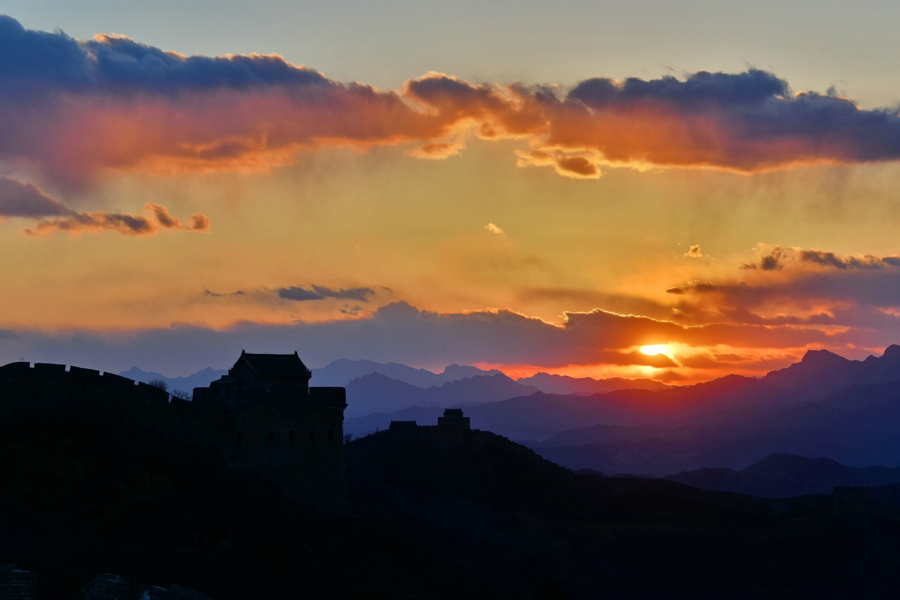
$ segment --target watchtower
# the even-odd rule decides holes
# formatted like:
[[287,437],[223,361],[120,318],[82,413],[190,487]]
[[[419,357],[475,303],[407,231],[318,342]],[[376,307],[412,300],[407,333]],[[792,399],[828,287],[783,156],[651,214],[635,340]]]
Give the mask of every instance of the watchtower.
[[206,388],[195,388],[193,399],[198,405],[220,408],[225,414],[231,439],[225,451],[233,467],[258,471],[277,482],[290,495],[324,508],[341,511],[349,508],[342,456],[343,412],[346,407],[346,393],[343,387],[309,387],[311,372],[296,354],[254,354],[243,352],[227,374]]

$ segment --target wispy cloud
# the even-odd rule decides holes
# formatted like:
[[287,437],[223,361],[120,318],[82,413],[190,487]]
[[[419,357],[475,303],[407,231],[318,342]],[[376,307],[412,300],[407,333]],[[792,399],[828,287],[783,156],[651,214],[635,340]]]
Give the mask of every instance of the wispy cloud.
[[758,261],[743,264],[741,268],[750,270],[757,269],[765,271],[781,270],[787,265],[828,268],[842,270],[874,270],[900,266],[900,255],[892,255],[880,256],[870,255],[842,256],[830,251],[797,247],[769,246],[761,243],[757,249],[759,256]]
[[376,292],[372,289],[367,287],[361,287],[341,289],[334,289],[323,286],[313,284],[310,288],[305,288],[301,286],[293,286],[281,288],[275,290],[278,296],[283,299],[294,301],[310,301],[323,300],[327,298],[347,300],[353,300],[361,302],[368,302],[370,297]]
[[0,176],[0,217],[17,217],[38,219],[32,227],[22,231],[28,235],[36,237],[48,236],[57,231],[64,231],[73,234],[102,231],[115,231],[127,236],[138,236],[154,234],[162,230],[186,230],[202,232],[210,230],[211,224],[207,216],[198,213],[190,217],[189,225],[184,225],[163,206],[147,203],[143,209],[148,215],[101,211],[89,212],[79,212],[69,208],[57,199],[47,194],[35,185]]
[[685,258],[698,259],[703,259],[708,257],[702,253],[700,245],[691,245],[688,250],[684,255]]
[[209,298],[222,298],[233,297],[246,296],[247,294],[242,290],[238,290],[231,292],[223,293],[219,292],[215,292],[208,289],[204,289],[202,296]]
[[505,233],[500,227],[493,223],[489,223],[483,228],[487,231],[491,233],[496,235],[505,236]]
[[43,218],[36,221],[32,227],[22,230],[25,234],[34,237],[46,237],[58,232],[66,232],[73,235],[106,231],[113,231],[128,236],[139,236],[152,235],[164,230],[184,230],[198,232],[208,232],[211,226],[208,218],[199,214],[192,216],[189,226],[182,225],[180,221],[171,217],[166,209],[157,205],[149,204],[144,208],[150,215],[100,211],[92,212],[70,212],[65,216],[58,218]]

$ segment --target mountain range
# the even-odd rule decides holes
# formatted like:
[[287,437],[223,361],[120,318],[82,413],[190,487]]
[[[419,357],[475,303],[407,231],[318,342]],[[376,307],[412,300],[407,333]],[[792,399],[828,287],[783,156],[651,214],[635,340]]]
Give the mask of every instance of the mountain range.
[[[311,386],[338,386],[347,388],[348,406],[345,416],[349,418],[419,407],[460,407],[499,401],[540,392],[565,395],[579,395],[603,393],[624,389],[659,390],[669,386],[650,380],[642,379],[631,380],[619,378],[601,380],[540,373],[515,381],[496,369],[485,370],[477,367],[453,364],[446,367],[440,373],[396,363],[379,363],[374,361],[340,359],[320,368],[312,369]],[[194,387],[205,387],[228,371],[208,368],[187,377],[170,378],[156,372],[146,372],[136,366],[119,375],[147,383],[154,380],[165,381],[170,390],[183,390],[191,394]]]
[[[758,379],[732,375],[697,385],[655,390],[623,390],[586,396],[539,393],[465,407],[473,427],[494,432],[522,442],[550,460],[573,469],[589,468],[608,473],[626,472],[658,476],[706,467],[744,468],[774,453],[829,457],[854,467],[900,464],[900,437],[895,434],[900,417],[900,346],[890,346],[882,356],[855,362],[826,351],[809,351],[800,362]],[[346,419],[345,430],[360,435],[388,427],[391,420],[416,420],[421,424],[433,424],[441,412],[435,407],[422,406]]]
[[[678,411],[668,423],[652,418],[639,423],[625,419],[598,420],[591,426],[575,428],[530,445],[545,457],[572,468],[590,468],[605,472],[630,472],[659,476],[677,471],[711,467],[744,468],[775,452],[831,458],[852,466],[900,464],[900,442],[896,435],[900,412],[900,347],[892,345],[881,357],[870,357],[863,361],[850,361],[831,353],[821,351],[809,352],[801,362],[757,380],[736,381],[733,392],[726,391],[714,402],[720,408],[704,413],[694,410],[686,420],[684,411]],[[661,397],[692,393],[695,387],[659,392]]]
[[360,417],[374,413],[400,410],[411,407],[464,407],[539,392],[536,387],[520,384],[501,373],[471,377],[450,381],[438,386],[432,386],[424,389],[376,372],[353,379],[346,385],[348,405],[345,411],[345,418]]
[[[809,351],[800,362],[757,379],[732,375],[692,386],[670,387],[644,380],[586,380],[543,373],[516,381],[497,371],[450,364],[441,374],[393,363],[341,360],[314,371],[312,385],[345,385],[349,397],[344,430],[357,437],[388,428],[392,420],[414,420],[421,424],[434,424],[445,407],[463,407],[473,426],[525,443],[546,458],[572,469],[590,468],[607,473],[637,473],[656,477],[703,468],[744,469],[774,453],[831,458],[852,467],[900,464],[900,436],[895,435],[900,416],[900,346],[890,346],[882,356],[853,361],[824,350]],[[183,389],[189,381],[207,383],[223,372],[208,369],[188,378],[169,379],[171,389]],[[133,369],[123,375],[144,381],[162,376]],[[587,393],[594,389],[608,389],[602,393]]]
[[119,373],[119,375],[139,382],[148,383],[152,381],[162,381],[166,383],[170,391],[180,390],[192,395],[194,387],[206,387],[213,381],[224,375],[228,371],[209,368],[209,367],[185,377],[168,377],[156,372],[147,372],[135,366],[127,371]]

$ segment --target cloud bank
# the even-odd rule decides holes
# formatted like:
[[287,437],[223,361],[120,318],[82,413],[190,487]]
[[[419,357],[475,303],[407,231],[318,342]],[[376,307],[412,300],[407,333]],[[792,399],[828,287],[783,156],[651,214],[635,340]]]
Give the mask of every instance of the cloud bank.
[[98,35],[92,40],[75,40],[63,34],[27,30],[9,16],[0,19],[0,160],[25,165],[61,183],[82,184],[107,169],[139,169],[168,173],[179,170],[244,169],[264,170],[290,163],[298,153],[329,145],[411,145],[414,157],[443,158],[462,150],[465,131],[473,131],[483,139],[524,139],[530,148],[517,158],[521,166],[550,166],[563,176],[597,178],[603,165],[690,167],[707,167],[749,172],[814,163],[853,163],[900,159],[900,119],[895,108],[865,110],[834,92],[792,92],[786,81],[758,68],[735,74],[699,72],[680,78],[638,79],[590,78],[571,86],[475,84],[436,72],[408,81],[400,91],[381,91],[363,83],[341,83],[307,67],[290,64],[278,55],[185,56],[149,46],[122,36]]
[[674,297],[678,323],[704,323],[715,322],[758,325],[775,329],[801,327],[817,327],[833,341],[840,339],[858,346],[874,348],[891,343],[900,333],[900,255],[841,255],[830,251],[808,248],[774,246],[759,244],[755,261],[741,265],[744,277],[711,281],[695,279],[665,290]]
[[230,364],[241,349],[275,352],[299,351],[308,363],[318,367],[338,358],[396,361],[425,366],[483,363],[559,368],[569,365],[612,365],[651,366],[662,369],[677,367],[683,359],[662,355],[648,356],[636,351],[640,345],[671,342],[697,346],[728,344],[743,348],[798,348],[832,341],[827,335],[813,327],[773,327],[749,324],[712,324],[704,326],[685,326],[669,321],[616,314],[600,310],[567,314],[563,325],[555,325],[508,310],[493,310],[464,313],[438,313],[419,309],[402,301],[382,306],[369,316],[341,321],[279,325],[245,323],[220,331],[198,327],[178,326],[120,334],[81,332],[52,334],[18,329],[8,340],[0,341],[0,364],[23,356],[31,360],[84,363],[96,367],[123,370],[137,364],[171,373]]

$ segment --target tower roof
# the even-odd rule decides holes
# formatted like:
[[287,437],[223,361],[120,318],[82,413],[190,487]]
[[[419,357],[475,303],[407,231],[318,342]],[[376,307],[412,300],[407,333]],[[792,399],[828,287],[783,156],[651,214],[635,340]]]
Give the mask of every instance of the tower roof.
[[298,353],[288,354],[250,354],[243,351],[235,366],[236,367],[243,362],[256,376],[266,378],[304,378],[308,380],[311,376],[311,372],[299,358]]

